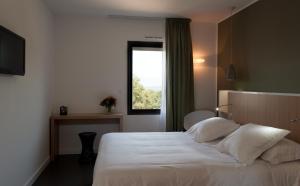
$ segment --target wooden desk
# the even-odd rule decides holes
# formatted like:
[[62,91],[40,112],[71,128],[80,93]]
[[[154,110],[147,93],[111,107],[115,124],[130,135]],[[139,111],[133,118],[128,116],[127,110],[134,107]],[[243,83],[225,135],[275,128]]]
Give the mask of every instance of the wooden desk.
[[121,132],[123,129],[123,114],[119,113],[105,114],[95,113],[97,114],[71,114],[63,116],[61,115],[55,115],[51,116],[50,121],[50,155],[51,161],[54,161],[57,154],[58,156],[59,152],[59,125],[62,124],[68,125],[71,124],[89,124],[93,123],[100,124],[106,123],[117,122],[119,125],[119,131]]

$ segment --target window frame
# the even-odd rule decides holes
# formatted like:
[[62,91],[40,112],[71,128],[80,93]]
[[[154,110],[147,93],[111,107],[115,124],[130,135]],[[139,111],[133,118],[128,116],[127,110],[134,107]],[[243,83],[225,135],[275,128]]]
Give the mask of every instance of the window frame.
[[132,83],[133,73],[132,75],[133,67],[132,61],[133,57],[133,48],[137,47],[146,48],[159,48],[163,49],[163,42],[157,42],[139,41],[128,41],[127,46],[127,52],[128,62],[127,60],[128,65],[128,69],[127,88],[128,88],[127,93],[127,114],[130,115],[159,115],[160,113],[160,109],[133,109],[132,106]]

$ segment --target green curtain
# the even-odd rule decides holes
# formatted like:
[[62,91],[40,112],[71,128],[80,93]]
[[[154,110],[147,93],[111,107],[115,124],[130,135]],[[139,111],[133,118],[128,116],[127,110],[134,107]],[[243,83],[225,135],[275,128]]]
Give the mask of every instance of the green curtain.
[[191,19],[171,18],[167,18],[166,21],[166,85],[166,131],[179,131],[183,130],[183,120],[184,116],[190,112],[194,111],[194,89],[193,66],[192,41],[191,38],[190,25]]

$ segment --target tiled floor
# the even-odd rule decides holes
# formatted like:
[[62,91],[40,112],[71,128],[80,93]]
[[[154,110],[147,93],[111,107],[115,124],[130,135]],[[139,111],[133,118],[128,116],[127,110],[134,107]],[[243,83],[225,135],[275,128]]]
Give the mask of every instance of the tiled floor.
[[55,162],[49,164],[47,167],[33,185],[34,186],[91,186],[92,184],[93,171],[94,163],[90,163],[84,164],[78,162],[79,155],[63,155],[63,156],[59,156]]

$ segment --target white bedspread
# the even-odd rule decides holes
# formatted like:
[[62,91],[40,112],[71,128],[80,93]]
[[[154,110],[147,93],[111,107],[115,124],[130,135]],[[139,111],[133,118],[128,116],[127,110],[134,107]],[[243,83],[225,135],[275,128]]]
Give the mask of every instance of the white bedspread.
[[193,141],[190,135],[181,132],[165,133],[112,133],[104,135],[101,140],[98,157],[95,165],[93,186],[286,186],[295,186],[300,185],[300,162],[287,163],[275,166],[272,166],[268,163],[262,160],[257,160],[253,165],[246,167],[239,164],[230,156],[218,152],[212,143],[200,144]]

